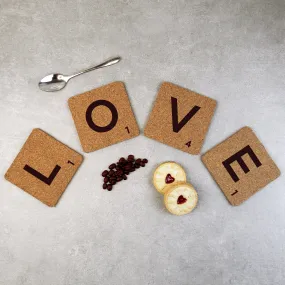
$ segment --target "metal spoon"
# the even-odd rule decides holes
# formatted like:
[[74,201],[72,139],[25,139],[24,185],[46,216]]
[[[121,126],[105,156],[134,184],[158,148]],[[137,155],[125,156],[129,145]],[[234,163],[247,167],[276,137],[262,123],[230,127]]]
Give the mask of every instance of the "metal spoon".
[[60,74],[51,74],[44,77],[39,83],[39,87],[42,91],[51,92],[58,91],[64,88],[67,84],[70,79],[77,76],[93,70],[109,66],[118,63],[121,59],[120,57],[116,57],[114,58],[106,61],[98,65],[81,71],[75,74],[68,76]]

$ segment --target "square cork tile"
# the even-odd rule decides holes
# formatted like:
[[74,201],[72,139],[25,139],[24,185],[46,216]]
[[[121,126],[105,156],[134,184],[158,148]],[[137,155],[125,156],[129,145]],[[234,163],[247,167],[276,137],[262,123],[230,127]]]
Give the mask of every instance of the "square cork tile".
[[200,153],[207,132],[216,107],[216,101],[212,99],[168,82],[161,83],[161,85],[152,111],[144,131],[145,136],[153,139],[188,153],[196,155]]
[[92,152],[106,147],[135,137],[139,135],[139,130],[130,102],[123,82],[114,82],[107,85],[70,98],[69,101],[69,105],[82,147],[85,152]]
[[239,205],[268,184],[280,176],[280,171],[262,144],[252,130],[248,127],[244,127],[233,135],[207,152],[202,157],[203,162],[221,189],[228,200],[233,205]]
[[52,207],[56,205],[58,201],[83,161],[83,157],[79,154],[65,145],[55,139],[40,129],[34,129],[5,175],[6,180],[12,183],[39,200],[45,204]]

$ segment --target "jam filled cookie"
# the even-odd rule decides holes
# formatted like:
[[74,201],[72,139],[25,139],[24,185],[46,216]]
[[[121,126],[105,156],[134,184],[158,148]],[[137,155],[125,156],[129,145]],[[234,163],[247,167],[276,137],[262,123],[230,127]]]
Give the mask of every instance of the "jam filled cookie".
[[154,173],[153,178],[153,183],[158,192],[159,192],[163,194],[165,193],[165,186],[170,185],[174,183],[181,182],[185,182],[186,180],[186,174],[183,168],[178,164],[174,162],[165,162],[157,167]]
[[175,215],[183,215],[189,213],[196,207],[198,199],[198,197],[197,193],[191,184],[185,183],[178,183],[178,184],[166,186],[166,191],[164,197],[164,202],[166,207],[169,212]]

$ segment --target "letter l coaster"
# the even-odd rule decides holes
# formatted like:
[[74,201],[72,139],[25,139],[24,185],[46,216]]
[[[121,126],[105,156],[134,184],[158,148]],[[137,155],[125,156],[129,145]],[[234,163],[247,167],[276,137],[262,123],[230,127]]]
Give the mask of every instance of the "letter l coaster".
[[205,165],[222,190],[229,201],[233,205],[239,205],[262,188],[280,176],[280,171],[263,146],[252,130],[248,127],[244,127],[233,135],[207,152],[207,153],[202,156],[202,160]]
[[69,105],[76,127],[82,147],[85,152],[91,152],[134,137],[139,135],[139,129],[134,116],[126,90],[124,84],[121,82],[115,82],[70,98],[69,101]]
[[199,154],[210,124],[216,105],[216,101],[208,97],[196,93],[168,82],[161,83],[161,85],[152,111],[144,131],[145,136],[156,140],[173,147],[191,154]]
[[30,135],[16,158],[5,175],[5,178],[12,183],[33,196],[42,202],[49,206],[55,206],[71,180],[80,166],[83,160],[82,156],[76,152],[39,129],[34,129]]

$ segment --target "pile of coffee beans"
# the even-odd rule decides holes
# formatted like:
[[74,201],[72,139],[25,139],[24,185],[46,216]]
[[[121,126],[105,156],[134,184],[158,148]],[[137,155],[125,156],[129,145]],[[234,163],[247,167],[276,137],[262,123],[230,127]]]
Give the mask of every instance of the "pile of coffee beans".
[[142,158],[135,159],[134,155],[129,155],[127,158],[121,157],[118,162],[110,164],[108,168],[108,170],[104,170],[102,173],[104,183],[103,184],[103,189],[107,189],[108,191],[112,190],[114,185],[123,180],[127,180],[127,175],[128,175],[141,167],[145,167],[145,164],[149,162],[148,161],[147,159],[140,159]]

